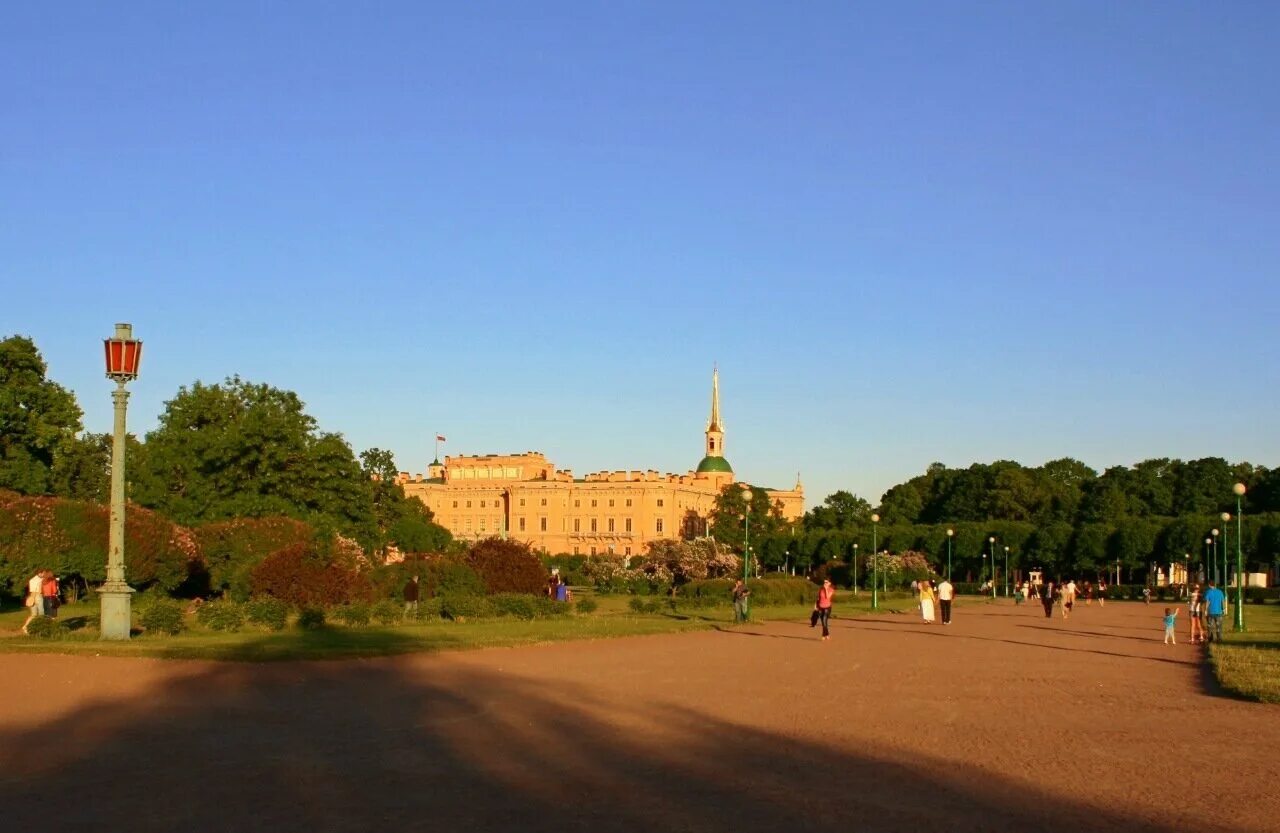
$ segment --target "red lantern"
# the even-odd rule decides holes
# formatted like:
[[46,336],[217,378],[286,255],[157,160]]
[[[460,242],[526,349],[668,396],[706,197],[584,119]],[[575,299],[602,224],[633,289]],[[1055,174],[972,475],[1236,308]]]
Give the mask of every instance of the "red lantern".
[[104,340],[107,377],[118,382],[128,381],[137,378],[142,349],[142,341],[132,339],[132,328],[130,324],[117,324],[114,338]]

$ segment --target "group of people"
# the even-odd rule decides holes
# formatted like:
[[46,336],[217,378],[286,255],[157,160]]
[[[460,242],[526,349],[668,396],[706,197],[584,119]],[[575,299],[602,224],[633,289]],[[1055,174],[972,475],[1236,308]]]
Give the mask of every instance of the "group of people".
[[29,610],[29,615],[22,627],[22,632],[27,635],[29,625],[36,619],[43,616],[56,619],[60,600],[60,586],[58,580],[50,569],[40,569],[28,581],[28,592],[24,603]]
[[928,580],[913,582],[912,586],[916,593],[922,618],[924,622],[932,624],[936,621],[935,608],[939,609],[942,625],[951,625],[952,602],[954,598],[954,588],[948,579],[944,578],[939,582]]
[[[1208,589],[1202,592],[1198,583],[1193,586],[1188,597],[1189,605],[1190,637],[1192,644],[1222,639],[1222,621],[1226,611],[1226,594],[1211,581],[1208,585]],[[1177,611],[1172,612],[1173,622],[1170,621],[1170,609],[1166,608],[1166,642],[1172,641],[1176,645],[1176,638],[1171,639],[1173,627],[1176,622]]]

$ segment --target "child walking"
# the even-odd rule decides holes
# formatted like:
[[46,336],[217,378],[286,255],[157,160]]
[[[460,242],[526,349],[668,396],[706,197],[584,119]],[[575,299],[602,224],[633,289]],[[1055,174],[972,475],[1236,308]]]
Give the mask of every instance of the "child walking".
[[1164,618],[1165,631],[1164,644],[1177,644],[1175,630],[1177,616],[1181,609],[1166,608]]

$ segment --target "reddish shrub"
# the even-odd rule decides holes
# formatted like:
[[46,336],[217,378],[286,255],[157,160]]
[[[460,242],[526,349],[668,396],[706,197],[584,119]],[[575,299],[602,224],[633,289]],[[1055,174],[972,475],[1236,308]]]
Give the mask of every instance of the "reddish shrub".
[[248,597],[251,587],[250,572],[271,553],[292,546],[310,543],[315,531],[306,523],[286,517],[265,517],[261,518],[244,518],[201,525],[192,530],[202,555],[209,587],[214,592],[229,592],[232,596],[243,600]]
[[345,604],[355,601],[370,601],[373,596],[373,588],[368,577],[349,567],[336,562],[330,553],[321,552],[311,544],[295,544],[272,553],[253,568],[251,574],[252,589],[255,596],[271,596],[295,606],[305,606]]
[[483,580],[488,593],[541,593],[546,586],[547,572],[538,556],[533,552],[528,544],[512,540],[503,540],[495,537],[480,541],[471,547],[466,557],[466,562]]

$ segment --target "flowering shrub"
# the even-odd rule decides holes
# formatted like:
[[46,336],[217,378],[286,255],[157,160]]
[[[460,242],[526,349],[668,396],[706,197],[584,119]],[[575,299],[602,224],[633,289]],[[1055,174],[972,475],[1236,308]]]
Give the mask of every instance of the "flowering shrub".
[[657,584],[683,584],[689,581],[733,575],[741,571],[741,560],[731,553],[727,546],[708,538],[702,538],[689,541],[663,539],[650,543],[647,555],[637,568]]
[[210,591],[216,593],[225,593],[239,600],[247,599],[252,588],[251,574],[253,569],[271,553],[293,545],[310,543],[315,532],[308,524],[286,517],[265,517],[261,518],[244,518],[201,525],[191,531],[200,551]]
[[[86,582],[104,581],[108,545],[109,509],[106,505],[51,497],[5,497],[0,503],[0,582],[16,593],[36,569],[49,568],[62,579],[77,577]],[[127,578],[135,586],[157,585],[170,591],[183,582],[200,557],[198,544],[188,531],[151,511],[131,504],[126,513],[124,549]]]
[[488,593],[540,593],[546,585],[547,576],[541,560],[532,551],[528,544],[513,540],[503,540],[495,537],[479,541],[470,548],[466,556],[466,563],[481,577]]
[[273,597],[294,606],[323,606],[370,600],[372,596],[372,586],[368,578],[350,566],[335,562],[332,553],[312,544],[295,544],[273,553],[250,571],[253,594]]

